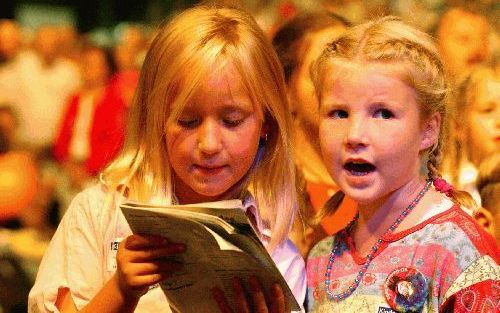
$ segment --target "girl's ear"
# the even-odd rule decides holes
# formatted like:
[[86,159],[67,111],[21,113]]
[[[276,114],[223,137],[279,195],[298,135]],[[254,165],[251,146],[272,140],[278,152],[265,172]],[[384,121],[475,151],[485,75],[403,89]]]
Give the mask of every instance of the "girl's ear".
[[435,112],[424,124],[422,128],[422,133],[420,147],[420,151],[422,151],[431,148],[439,139],[440,128],[441,122],[441,115],[439,112]]

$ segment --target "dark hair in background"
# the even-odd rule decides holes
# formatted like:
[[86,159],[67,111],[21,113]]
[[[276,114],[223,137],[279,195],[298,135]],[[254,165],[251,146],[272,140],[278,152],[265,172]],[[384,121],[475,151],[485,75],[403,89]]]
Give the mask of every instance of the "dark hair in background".
[[83,44],[81,51],[83,53],[88,52],[86,51],[98,50],[103,52],[107,66],[109,71],[109,75],[108,79],[111,79],[113,76],[118,70],[118,66],[115,59],[113,52],[113,50],[111,47],[99,45],[88,42],[87,42]]
[[302,51],[301,47],[306,37],[306,35],[331,27],[339,26],[350,27],[351,23],[344,18],[336,14],[317,12],[299,15],[283,25],[280,29],[274,36],[272,42],[282,64],[285,76],[285,80],[288,84],[292,74],[300,64],[302,57]]
[[500,186],[500,154],[494,154],[482,161],[479,167],[479,172],[477,182],[477,189],[480,194],[482,202],[482,206],[496,214],[498,213],[497,211],[500,204],[496,203],[499,196]]

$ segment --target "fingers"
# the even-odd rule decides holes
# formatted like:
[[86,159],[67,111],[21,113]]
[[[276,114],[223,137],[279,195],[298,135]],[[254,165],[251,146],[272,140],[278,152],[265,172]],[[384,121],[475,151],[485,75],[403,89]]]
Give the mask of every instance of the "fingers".
[[284,313],[285,311],[285,297],[282,288],[276,283],[272,285],[271,290],[272,299],[271,304],[270,313]]
[[186,248],[184,244],[174,243],[169,242],[166,238],[158,236],[146,235],[131,235],[124,240],[120,245],[118,251],[118,259],[126,258],[128,262],[133,262],[137,263],[151,261],[172,255],[182,253],[186,251]]
[[168,257],[185,251],[185,245],[181,244],[171,243],[164,237],[147,235],[132,235],[123,240],[119,246],[116,260],[117,264],[117,277],[120,290],[126,295],[134,297],[140,297],[146,292],[150,286],[160,282],[171,276],[175,272],[182,268],[182,264],[173,260]]
[[136,275],[146,275],[156,273],[164,274],[169,275],[174,272],[178,271],[184,267],[182,263],[174,261],[154,261],[156,262],[140,263],[133,263],[128,266],[129,271]]
[[164,280],[164,276],[160,273],[154,273],[154,274],[130,276],[123,276],[122,278],[126,284],[127,289],[137,290],[138,289],[142,289],[146,288],[145,291],[150,286],[160,282]]
[[185,245],[171,242],[167,238],[160,236],[154,235],[140,234],[134,234],[129,236],[123,242],[127,250],[140,250],[150,248],[156,248],[164,246],[176,246],[180,247]]
[[230,307],[222,290],[217,287],[213,287],[211,290],[212,296],[216,302],[218,306],[221,313],[233,313]]
[[256,277],[254,276],[250,276],[248,282],[249,280],[249,285],[254,306],[254,312],[257,313],[268,313],[268,308],[265,297],[264,292],[260,283]]
[[249,313],[250,311],[249,304],[248,304],[246,295],[242,285],[239,279],[237,278],[233,278],[232,283],[233,290],[235,295],[235,305],[238,313]]
[[[238,278],[233,278],[232,283],[232,287],[234,295],[234,304],[235,312],[240,313],[248,313],[252,312],[259,313],[286,313],[286,305],[284,293],[279,284],[273,284],[270,289],[270,301],[266,301],[265,293],[258,279],[254,276],[250,276],[248,280],[248,284],[250,292],[249,298],[247,296],[241,282]],[[233,313],[232,309],[227,300],[223,291],[217,287],[211,289],[213,299],[215,300],[221,313]],[[251,306],[250,304],[248,300],[251,300]]]
[[168,244],[168,246],[161,247],[155,248],[150,248],[142,250],[131,250],[134,252],[130,254],[131,258],[130,262],[141,262],[155,260],[170,256],[175,254],[179,254],[185,252],[185,246],[176,244]]

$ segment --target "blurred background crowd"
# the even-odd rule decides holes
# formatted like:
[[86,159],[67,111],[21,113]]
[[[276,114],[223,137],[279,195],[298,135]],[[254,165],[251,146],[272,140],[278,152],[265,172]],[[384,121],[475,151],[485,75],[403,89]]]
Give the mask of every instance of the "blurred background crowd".
[[[0,312],[25,312],[27,292],[35,278],[37,267],[56,227],[74,195],[97,180],[99,173],[116,155],[124,144],[127,120],[142,62],[158,23],[199,1],[164,0],[36,1],[9,0],[0,2]],[[498,26],[500,14],[500,2],[493,0],[460,1],[452,0],[236,0],[211,2],[242,7],[251,12],[273,43],[283,64],[294,118],[296,122],[297,166],[302,183],[301,217],[306,216],[319,209],[336,190],[319,157],[318,144],[314,140],[317,129],[315,113],[317,104],[308,74],[308,66],[326,44],[349,26],[383,15],[395,15],[436,37],[450,81],[449,109],[453,117],[448,129],[448,142],[442,164],[447,180],[471,192],[482,208],[472,213],[499,241],[500,154],[500,79]],[[342,216],[330,217],[333,223],[323,223],[321,229],[310,229],[299,218],[293,233],[293,239],[304,256],[318,239],[339,229],[344,221],[350,220],[354,211],[350,208]]]

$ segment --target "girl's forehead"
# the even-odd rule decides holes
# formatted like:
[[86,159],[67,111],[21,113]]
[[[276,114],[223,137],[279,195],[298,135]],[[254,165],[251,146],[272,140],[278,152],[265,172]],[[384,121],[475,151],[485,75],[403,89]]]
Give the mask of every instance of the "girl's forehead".
[[205,77],[201,77],[200,81],[193,91],[193,97],[199,97],[218,98],[222,97],[226,98],[239,97],[249,97],[249,91],[245,84],[243,77],[232,64],[228,64],[221,67],[216,65],[212,67],[212,69],[207,72]]
[[247,111],[254,110],[261,111],[260,105],[256,104],[246,83],[244,78],[237,70],[235,66],[230,65],[222,67],[214,67],[212,71],[208,71],[207,74],[192,91],[191,95],[184,104],[183,110],[198,110],[215,109],[225,107],[238,107]]
[[331,64],[326,74],[326,80],[330,85],[324,86],[331,89],[332,85],[341,83],[344,81],[361,81],[365,83],[381,84],[404,83],[404,71],[402,67],[397,65],[374,62],[348,62],[341,64],[342,63]]
[[417,100],[415,90],[404,81],[398,71],[389,70],[382,64],[371,64],[352,64],[348,66],[344,65],[331,71],[330,78],[325,79],[320,103],[325,104],[341,103],[343,104],[370,103],[374,101],[378,101],[394,103],[416,103]]

